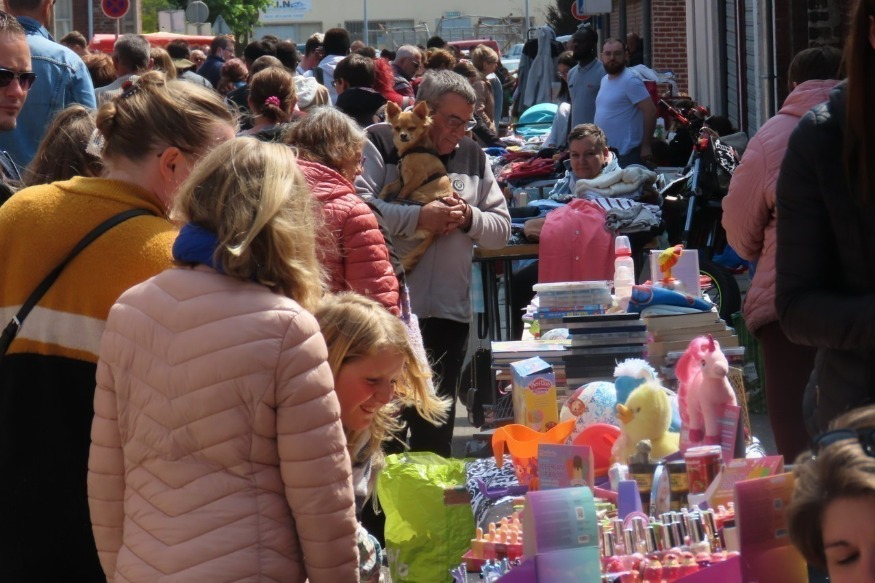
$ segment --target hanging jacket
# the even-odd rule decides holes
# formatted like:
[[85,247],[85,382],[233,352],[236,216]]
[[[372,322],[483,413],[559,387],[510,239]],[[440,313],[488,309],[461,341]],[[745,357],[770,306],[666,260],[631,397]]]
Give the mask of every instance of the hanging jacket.
[[614,235],[605,229],[606,211],[596,203],[581,199],[574,199],[565,206],[549,213],[541,233],[539,249],[539,260],[538,283],[605,280],[613,279],[614,246]]

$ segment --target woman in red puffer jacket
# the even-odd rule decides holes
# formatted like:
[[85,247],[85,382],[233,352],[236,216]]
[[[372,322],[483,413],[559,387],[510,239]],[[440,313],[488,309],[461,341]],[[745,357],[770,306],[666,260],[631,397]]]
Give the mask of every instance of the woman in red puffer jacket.
[[390,260],[386,241],[370,208],[355,192],[353,182],[361,167],[365,135],[352,118],[333,108],[320,108],[305,118],[293,124],[283,138],[286,143],[297,148],[300,156],[298,163],[305,176],[314,196],[321,204],[326,227],[317,237],[319,242],[319,258],[328,275],[331,292],[352,291],[373,298],[395,315],[399,315],[399,284]]

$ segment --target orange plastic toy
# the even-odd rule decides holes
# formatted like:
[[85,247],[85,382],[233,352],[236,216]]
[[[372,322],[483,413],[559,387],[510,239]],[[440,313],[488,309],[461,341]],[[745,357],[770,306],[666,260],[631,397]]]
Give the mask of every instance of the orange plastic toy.
[[573,431],[576,419],[572,418],[558,424],[545,433],[539,432],[521,424],[512,424],[498,428],[492,436],[492,446],[496,464],[501,468],[506,445],[510,453],[519,483],[537,490],[537,463],[538,445],[542,443],[563,444]]
[[619,437],[621,432],[619,428],[609,424],[595,423],[585,428],[574,440],[574,445],[585,445],[590,447],[593,454],[595,471],[595,476],[600,477],[607,476],[610,467],[611,451],[614,444]]

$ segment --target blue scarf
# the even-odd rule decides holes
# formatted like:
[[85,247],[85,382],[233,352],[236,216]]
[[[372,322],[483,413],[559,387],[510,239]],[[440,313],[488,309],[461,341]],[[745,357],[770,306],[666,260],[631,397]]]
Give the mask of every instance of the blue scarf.
[[222,265],[214,263],[214,254],[218,245],[217,234],[191,223],[187,223],[181,229],[173,245],[172,252],[174,259],[181,262],[196,263],[208,266],[223,274]]

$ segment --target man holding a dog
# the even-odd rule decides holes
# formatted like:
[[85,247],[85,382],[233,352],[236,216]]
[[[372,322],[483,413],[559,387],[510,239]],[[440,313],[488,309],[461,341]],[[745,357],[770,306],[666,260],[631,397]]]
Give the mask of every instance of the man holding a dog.
[[356,181],[357,192],[381,211],[398,255],[402,256],[421,241],[413,237],[417,229],[426,229],[438,235],[416,266],[407,275],[413,312],[418,317],[424,343],[438,381],[437,394],[453,399],[447,424],[435,427],[419,417],[414,410],[405,411],[404,416],[410,430],[409,444],[412,451],[430,451],[450,458],[459,377],[467,349],[471,315],[470,286],[472,248],[475,244],[484,248],[500,248],[506,245],[510,232],[510,219],[505,199],[495,180],[484,153],[467,135],[474,123],[473,114],[476,95],[465,78],[451,71],[429,71],[418,89],[417,99],[428,103],[431,111],[430,135],[438,155],[445,165],[454,194],[421,206],[385,202],[378,197],[384,186],[397,179],[399,158],[389,123],[374,125],[367,129],[369,139],[365,146],[363,174]]

